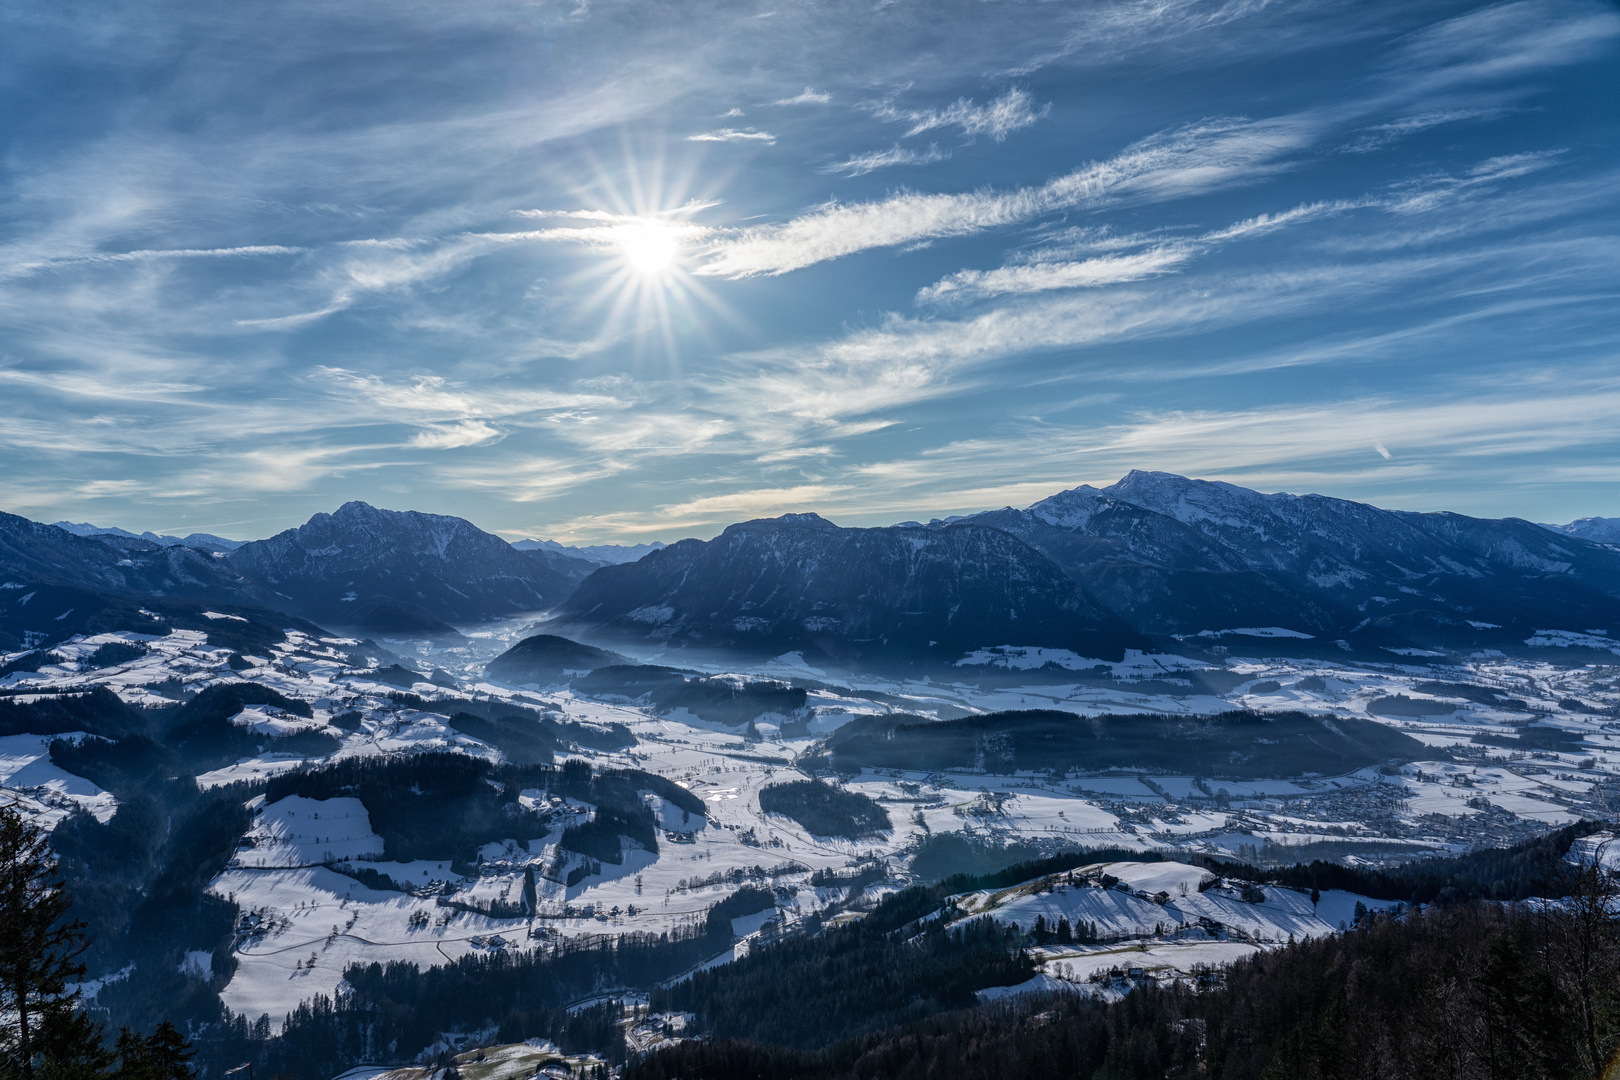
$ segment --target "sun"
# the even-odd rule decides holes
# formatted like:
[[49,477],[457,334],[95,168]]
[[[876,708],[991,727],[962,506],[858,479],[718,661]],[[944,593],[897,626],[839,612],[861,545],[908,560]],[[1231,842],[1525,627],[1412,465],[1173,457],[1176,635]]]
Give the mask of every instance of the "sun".
[[675,230],[657,222],[638,222],[619,227],[619,245],[623,258],[631,270],[642,276],[652,277],[661,276],[673,267],[679,251],[679,242]]

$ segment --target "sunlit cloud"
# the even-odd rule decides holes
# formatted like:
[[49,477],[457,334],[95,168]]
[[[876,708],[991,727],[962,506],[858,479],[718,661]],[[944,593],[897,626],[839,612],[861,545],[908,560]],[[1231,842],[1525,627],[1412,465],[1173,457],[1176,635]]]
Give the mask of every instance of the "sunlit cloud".
[[[84,92],[41,95],[33,82],[0,85],[0,103],[20,117],[0,185],[8,220],[0,245],[0,506],[146,528],[202,504],[264,533],[351,498],[464,514],[485,528],[566,528],[593,539],[714,532],[736,518],[810,508],[849,522],[930,516],[1023,501],[1142,466],[1439,503],[1478,481],[1477,506],[1515,513],[1534,473],[1582,513],[1614,513],[1599,412],[1615,402],[1591,370],[1619,356],[1614,152],[1593,102],[1612,98],[1620,12],[1580,0],[1462,6],[1441,17],[1413,5],[1287,5],[1247,0],[912,6],[845,2],[764,12],[701,1],[678,8],[532,7],[520,25],[502,5],[402,6],[383,21],[351,6],[272,15],[260,35],[201,37],[203,25],[172,20],[140,34],[104,34],[45,7],[13,48],[22,70],[61,72]],[[532,61],[561,41],[569,63]]]
[[679,536],[679,531],[792,512],[817,511],[845,490],[842,485],[807,484],[788,488],[761,488],[730,492],[659,505],[644,511],[631,510],[583,517],[559,523],[549,531],[565,536],[589,537],[602,535],[633,536],[656,532],[662,535]]
[[777,141],[775,135],[765,132],[752,129],[742,130],[727,128],[686,136],[686,141],[704,143],[755,143],[771,145]]
[[482,421],[472,420],[449,424],[437,425],[420,430],[410,439],[409,446],[425,449],[448,449],[480,445],[500,437],[502,433],[497,429]]

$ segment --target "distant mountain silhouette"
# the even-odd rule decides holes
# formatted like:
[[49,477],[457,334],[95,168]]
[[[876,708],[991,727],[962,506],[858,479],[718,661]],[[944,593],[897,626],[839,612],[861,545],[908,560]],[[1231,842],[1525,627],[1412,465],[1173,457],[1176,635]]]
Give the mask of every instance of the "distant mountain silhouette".
[[961,519],[1004,529],[1046,554],[1092,595],[1137,629],[1161,635],[1275,626],[1329,638],[1350,637],[1372,643],[1516,638],[1521,641],[1535,629],[1607,627],[1620,615],[1620,552],[1518,519],[1488,520],[1450,513],[1405,513],[1317,495],[1262,494],[1239,486],[1134,470],[1114,486],[1065,491],[1022,510],[1004,509]]
[[304,525],[237,548],[223,560],[244,577],[257,583],[297,611],[330,625],[367,627],[367,616],[382,624],[378,629],[408,629],[411,624],[469,622],[549,608],[570,593],[581,574],[566,557],[516,551],[505,541],[457,517],[379,509],[362,502],[348,502],[331,514],[316,514]]
[[874,657],[890,654],[953,659],[966,649],[995,644],[1039,642],[1093,656],[1119,658],[1126,646],[1146,643],[1083,593],[1052,561],[1002,529],[973,524],[928,528],[845,529],[809,513],[732,525],[713,541],[684,540],[633,563],[597,569],[556,612],[555,625],[585,634],[754,653],[802,649],[833,656]]
[[[173,600],[277,610],[335,629],[379,636],[450,636],[454,626],[531,612],[552,612],[547,627],[565,634],[751,654],[804,650],[819,656],[953,660],[967,650],[996,645],[1041,645],[1104,660],[1178,636],[1208,634],[1229,642],[1270,638],[1267,647],[1519,647],[1541,630],[1572,630],[1583,648],[1609,648],[1590,638],[1620,631],[1620,548],[1598,542],[1615,519],[1587,519],[1557,529],[1520,520],[1395,511],[1318,495],[1264,494],[1229,484],[1137,470],[1108,488],[1078,487],[1033,504],[924,524],[848,530],[809,513],[735,524],[711,541],[689,540],[610,566],[539,543],[522,550],[458,517],[383,510],[355,501],[274,536],[219,553],[106,529],[90,536],[0,513],[0,608],[16,641],[55,639],[91,611],[123,610],[108,598]],[[36,593],[62,605],[49,613],[23,599]]]
[[486,667],[487,675],[517,684],[530,683],[549,684],[565,678],[569,672],[583,673],[606,667],[633,663],[629,659],[619,654],[579,643],[557,635],[541,634],[525,638],[492,660]]

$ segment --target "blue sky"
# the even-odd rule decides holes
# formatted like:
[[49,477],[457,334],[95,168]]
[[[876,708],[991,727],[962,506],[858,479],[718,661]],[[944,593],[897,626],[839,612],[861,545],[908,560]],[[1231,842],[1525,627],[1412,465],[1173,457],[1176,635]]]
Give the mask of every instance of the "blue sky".
[[710,536],[730,521],[810,508],[843,524],[874,524],[1015,504],[1143,468],[1406,507],[1550,520],[1620,515],[1620,8],[1608,3],[1132,2],[798,2],[132,3],[17,0],[0,8],[0,504],[32,518],[263,536],[348,500],[461,515],[502,534],[598,541]]

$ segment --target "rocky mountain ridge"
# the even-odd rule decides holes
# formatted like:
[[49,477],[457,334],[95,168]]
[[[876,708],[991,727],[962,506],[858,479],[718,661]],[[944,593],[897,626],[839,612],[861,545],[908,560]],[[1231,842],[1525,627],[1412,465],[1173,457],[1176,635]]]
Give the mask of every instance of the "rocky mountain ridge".
[[1264,494],[1229,484],[1136,470],[1108,488],[1079,487],[1045,499],[1021,511],[1008,508],[962,519],[1005,529],[1047,555],[1101,602],[1139,630],[1161,634],[1218,632],[1236,627],[1279,626],[1318,636],[1362,635],[1382,641],[1476,637],[1496,628],[1524,637],[1524,631],[1586,622],[1605,627],[1620,610],[1620,552],[1518,519],[1477,519],[1458,514],[1394,511],[1317,495]]
[[749,653],[809,649],[820,655],[860,657],[888,653],[949,659],[973,647],[1010,641],[1042,640],[1089,655],[1119,657],[1123,648],[1146,643],[1067,579],[1052,561],[1002,529],[964,522],[941,529],[909,528],[844,529],[810,513],[734,524],[712,541],[684,540],[633,563],[599,569],[557,610],[552,621],[562,632]]
[[[0,581],[22,596],[38,584],[133,600],[156,597],[277,609],[336,629],[376,636],[449,636],[459,626],[520,613],[554,611],[552,625],[569,635],[743,652],[811,650],[817,655],[937,657],[995,645],[1038,645],[1105,659],[1128,647],[1178,647],[1172,637],[1245,635],[1359,648],[1505,647],[1550,630],[1601,636],[1620,627],[1620,549],[1528,521],[1397,511],[1316,495],[1266,494],[1223,483],[1136,470],[1108,488],[1076,487],[1026,507],[875,529],[844,529],[811,513],[738,523],[711,541],[686,540],[667,548],[575,549],[539,542],[515,546],[457,517],[385,510],[354,501],[297,527],[224,553],[99,528],[91,536],[0,514]],[[7,617],[28,633],[50,636],[55,626],[33,626],[25,603]]]

